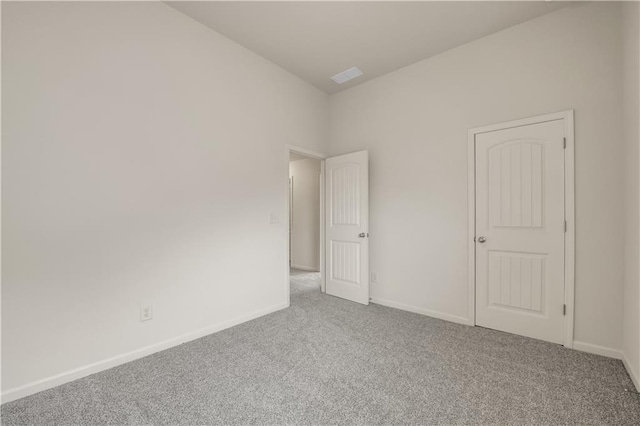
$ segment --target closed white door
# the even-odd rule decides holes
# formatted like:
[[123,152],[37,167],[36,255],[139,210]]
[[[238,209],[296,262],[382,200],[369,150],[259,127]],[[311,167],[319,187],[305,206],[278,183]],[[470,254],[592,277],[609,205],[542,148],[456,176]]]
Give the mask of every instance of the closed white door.
[[368,203],[368,151],[362,151],[326,159],[325,163],[326,189],[326,278],[326,293],[335,296],[363,304],[369,304],[369,276]]
[[476,172],[476,325],[557,343],[563,343],[565,218],[564,211],[564,120],[552,121],[477,134],[475,138]]

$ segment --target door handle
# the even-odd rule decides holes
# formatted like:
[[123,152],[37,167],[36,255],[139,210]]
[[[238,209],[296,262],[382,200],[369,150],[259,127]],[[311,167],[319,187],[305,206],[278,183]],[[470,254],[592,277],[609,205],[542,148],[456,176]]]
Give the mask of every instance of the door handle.
[[480,237],[478,237],[477,241],[480,243],[484,243],[486,242],[486,238],[482,236]]
[[368,237],[368,233],[363,233],[365,232],[358,234],[359,239],[360,238],[363,238]]

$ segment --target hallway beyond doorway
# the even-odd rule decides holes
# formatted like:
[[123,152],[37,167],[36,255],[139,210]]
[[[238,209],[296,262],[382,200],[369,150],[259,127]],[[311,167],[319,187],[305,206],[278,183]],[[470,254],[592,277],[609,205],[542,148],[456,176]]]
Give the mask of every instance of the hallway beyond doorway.
[[294,268],[290,268],[290,295],[292,297],[315,292],[320,293],[321,281],[320,272],[307,271]]

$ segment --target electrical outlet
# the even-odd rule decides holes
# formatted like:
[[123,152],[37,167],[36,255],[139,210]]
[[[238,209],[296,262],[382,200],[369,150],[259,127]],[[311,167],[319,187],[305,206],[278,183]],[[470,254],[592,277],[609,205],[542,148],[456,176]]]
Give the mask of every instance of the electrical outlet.
[[140,312],[140,321],[142,322],[150,320],[153,318],[153,306],[150,304],[146,304],[141,307]]
[[371,272],[370,275],[370,281],[373,283],[377,283],[377,273],[375,272]]

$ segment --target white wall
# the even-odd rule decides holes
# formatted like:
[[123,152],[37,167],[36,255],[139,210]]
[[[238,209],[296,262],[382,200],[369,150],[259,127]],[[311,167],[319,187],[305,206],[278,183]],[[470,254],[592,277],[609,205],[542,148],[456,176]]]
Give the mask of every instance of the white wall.
[[618,356],[622,345],[623,252],[624,246],[623,180],[621,54],[621,12],[619,4],[594,3],[575,5],[473,42],[332,96],[330,102],[330,153],[334,155],[364,149],[370,150],[370,218],[371,270],[377,273],[377,284],[371,284],[372,299],[451,320],[465,321],[468,317],[467,224],[467,132],[469,128],[574,108],[576,119],[576,285],[575,340],[596,346],[580,347]]
[[[270,211],[284,219],[287,207],[285,144],[293,144],[324,152],[329,107],[326,95],[276,66],[159,2],[81,3],[2,3],[3,208],[2,215],[2,388],[5,400],[81,375],[84,370],[65,376],[65,372],[116,357],[92,367],[92,371],[136,356],[175,343],[287,305],[285,290],[285,222],[269,225]],[[154,303],[154,320],[140,323],[139,304],[147,299]],[[60,374],[64,376],[20,390],[22,386]]]
[[319,271],[320,263],[320,190],[320,160],[306,159],[290,162],[290,175],[293,179],[293,217],[291,237],[291,263],[292,267]]
[[639,121],[640,71],[639,62],[640,50],[639,33],[640,9],[638,3],[628,3],[623,6],[623,40],[624,56],[623,79],[623,99],[624,105],[623,124],[625,147],[625,223],[625,264],[623,340],[623,354],[625,363],[638,388],[640,389],[640,278],[639,272],[640,252],[639,248],[640,238],[640,229],[639,225],[640,215],[639,205],[640,187],[639,163],[640,159]]

